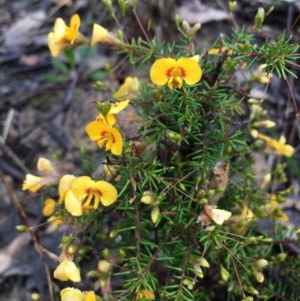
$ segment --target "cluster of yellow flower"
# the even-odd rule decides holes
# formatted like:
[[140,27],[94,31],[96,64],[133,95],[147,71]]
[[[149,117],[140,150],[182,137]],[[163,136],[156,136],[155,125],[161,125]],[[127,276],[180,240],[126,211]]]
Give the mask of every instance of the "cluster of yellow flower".
[[[76,14],[71,17],[70,26],[67,26],[64,20],[60,18],[56,19],[53,29],[53,31],[48,34],[48,45],[52,56],[55,57],[59,55],[62,50],[69,46],[76,44],[83,44],[88,43],[88,39],[79,31],[80,23],[81,23],[79,15]],[[91,47],[92,46],[99,42],[104,43],[117,44],[121,42],[115,35],[107,30],[103,27],[97,24],[94,24],[93,27],[92,37],[90,43]]]
[[[84,176],[77,177],[69,174],[61,176],[52,165],[50,161],[44,158],[40,158],[37,165],[38,171],[42,173],[42,176],[38,176],[27,174],[22,187],[23,190],[28,190],[36,193],[41,187],[58,184],[59,199],[58,204],[64,203],[66,209],[72,216],[80,216],[89,211],[97,209],[100,203],[104,206],[109,206],[115,202],[116,202],[118,195],[116,188],[111,184],[103,180],[97,181],[92,180],[89,176]],[[48,216],[54,213],[56,205],[55,201],[51,199],[47,199],[45,203],[44,212],[46,216]]]

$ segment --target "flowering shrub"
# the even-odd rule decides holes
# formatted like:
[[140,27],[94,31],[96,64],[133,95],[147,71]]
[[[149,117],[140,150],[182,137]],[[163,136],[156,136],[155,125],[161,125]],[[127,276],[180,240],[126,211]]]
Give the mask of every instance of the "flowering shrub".
[[[101,177],[93,179],[91,173],[82,175],[60,174],[48,159],[42,158],[38,161],[39,176],[28,174],[22,188],[34,193],[49,186],[57,185],[57,197],[46,195],[43,212],[50,222],[59,221],[55,227],[64,225],[81,230],[83,236],[90,237],[90,248],[96,248],[92,243],[100,234],[107,248],[99,256],[98,267],[81,276],[81,268],[89,254],[83,243],[71,234],[64,237],[61,243],[62,252],[52,276],[57,280],[74,282],[74,286],[84,278],[97,277],[97,285],[84,291],[71,287],[65,287],[60,291],[61,300],[223,300],[252,300],[262,299],[275,300],[280,291],[275,289],[276,281],[270,274],[276,273],[286,258],[285,247],[280,239],[263,232],[258,222],[263,218],[271,218],[280,229],[287,227],[288,217],[280,210],[279,203],[284,201],[290,190],[270,191],[266,189],[272,175],[265,178],[263,185],[255,180],[251,152],[257,148],[271,150],[271,155],[292,157],[295,151],[292,145],[287,144],[284,137],[277,140],[259,132],[275,126],[275,122],[266,119],[261,99],[252,99],[249,88],[255,81],[267,86],[273,73],[285,77],[287,73],[294,75],[287,65],[296,60],[299,46],[283,36],[277,41],[283,46],[280,53],[267,38],[262,46],[253,44],[251,35],[242,29],[236,29],[231,37],[224,37],[204,53],[195,48],[194,38],[201,26],[197,24],[192,28],[176,19],[177,28],[184,36],[184,44],[165,45],[154,37],[151,41],[143,27],[144,38],[128,41],[125,33],[114,34],[99,24],[94,24],[90,40],[79,32],[80,18],[74,14],[68,27],[60,17],[56,20],[48,41],[51,54],[56,57],[67,48],[112,46],[135,64],[149,71],[147,78],[127,77],[117,91],[111,91],[111,99],[95,103],[100,113],[85,126],[87,136],[97,144],[103,172]],[[140,127],[137,136],[133,138],[126,137],[118,120],[118,114],[130,106],[139,112]],[[253,73],[245,82],[238,82],[236,71],[248,69]],[[123,14],[130,8],[136,16],[136,1],[129,7],[128,1],[118,1]],[[255,18],[255,27],[260,32],[264,17],[261,10]],[[110,1],[104,0],[105,4],[116,20],[115,9]],[[257,69],[250,67],[257,61],[264,64]],[[230,2],[230,9],[234,10],[234,2]],[[289,277],[286,270],[283,277]],[[257,145],[257,141],[266,143]]]

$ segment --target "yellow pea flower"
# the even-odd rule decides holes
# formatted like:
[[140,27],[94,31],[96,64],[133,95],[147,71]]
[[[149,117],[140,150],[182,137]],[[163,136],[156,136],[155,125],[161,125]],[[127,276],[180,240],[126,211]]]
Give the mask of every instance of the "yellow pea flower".
[[231,55],[235,52],[231,49],[226,48],[228,47],[223,46],[223,47],[216,48],[212,48],[208,50],[208,54],[211,55],[220,54],[226,52],[224,51],[228,51],[228,54]]
[[37,165],[37,169],[44,175],[42,176],[37,176],[30,174],[26,174],[26,176],[22,186],[22,190],[28,190],[32,192],[37,192],[42,187],[46,185],[49,185],[56,184],[58,180],[59,176],[58,172],[55,170],[50,161],[44,158],[39,158]]
[[147,300],[154,300],[155,298],[155,294],[151,291],[147,289],[144,289],[139,292],[139,297]]
[[63,49],[69,45],[73,45],[76,42],[83,42],[87,39],[79,32],[80,22],[80,16],[76,14],[71,17],[70,26],[67,26],[65,22],[62,18],[57,18],[54,24],[53,31],[48,34],[48,46],[50,50],[52,56],[57,57]]
[[150,70],[150,78],[153,83],[157,85],[163,85],[167,84],[170,89],[173,89],[174,86],[179,88],[182,88],[184,82],[189,85],[195,84],[201,79],[202,75],[202,71],[197,61],[193,58],[180,58],[176,60],[172,58],[162,58],[155,61]]
[[74,282],[81,282],[80,271],[74,262],[68,259],[64,259],[57,267],[54,271],[54,278],[55,278],[61,281],[66,281],[70,280]]
[[78,289],[69,287],[64,289],[60,291],[61,301],[71,301],[69,300],[76,301],[97,301],[95,293],[93,291],[83,292]]
[[137,95],[139,94],[140,84],[139,79],[136,77],[131,77],[129,76],[125,78],[124,82],[119,88],[113,95],[114,97],[118,99],[127,97],[130,95]]
[[121,42],[114,34],[110,32],[105,28],[98,24],[94,24],[93,27],[91,42],[91,46],[93,46],[97,43],[99,42],[102,43],[119,44]]
[[93,198],[95,204],[93,205],[94,209],[97,209],[100,203],[104,206],[109,206],[115,202],[116,202],[118,195],[116,188],[111,184],[105,181],[100,181],[94,182],[90,177],[86,176],[82,176],[73,181],[71,185],[71,190],[75,198],[82,201],[84,207],[89,206]]
[[260,139],[266,142],[267,146],[272,150],[278,155],[283,155],[287,157],[291,157],[294,153],[294,147],[288,144],[286,144],[286,138],[283,136],[280,137],[278,141],[258,132],[257,130],[253,130],[250,132],[253,138]]
[[121,135],[119,131],[115,128],[104,122],[100,122],[96,120],[89,123],[86,127],[86,131],[90,139],[94,141],[97,141],[97,143],[100,148],[106,145],[105,147],[105,151],[111,151],[112,154],[116,155],[120,155],[122,154],[123,146],[123,140]]
[[205,205],[204,207],[204,211],[207,216],[216,223],[216,224],[221,225],[227,220],[231,217],[232,213],[228,211],[221,209],[219,209],[214,206],[209,205]]

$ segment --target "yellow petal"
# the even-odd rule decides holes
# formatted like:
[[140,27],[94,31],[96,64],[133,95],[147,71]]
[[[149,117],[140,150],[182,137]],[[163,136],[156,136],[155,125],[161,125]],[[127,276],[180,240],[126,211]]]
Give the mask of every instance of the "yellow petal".
[[71,185],[71,189],[77,199],[82,200],[86,198],[91,190],[94,188],[95,183],[90,177],[86,176],[81,176],[74,180]]
[[66,259],[64,259],[57,267],[54,272],[54,278],[55,278],[61,281],[66,281],[70,280],[74,282],[79,282],[81,281],[80,272],[78,268],[75,264],[75,263],[70,260]]
[[56,201],[53,199],[49,198],[45,200],[44,205],[42,212],[44,216],[49,216],[53,214],[55,210],[56,205]]
[[212,49],[208,50],[208,54],[212,55],[217,54],[219,54],[224,52],[228,49],[224,46],[220,48],[210,48]]
[[60,53],[66,46],[66,43],[64,41],[56,42],[54,38],[54,33],[52,32],[51,31],[48,35],[48,45],[50,52],[53,57],[57,57]]
[[190,58],[180,58],[176,63],[177,68],[181,68],[183,69],[185,74],[183,77],[185,81],[188,85],[192,85],[195,84],[201,79],[202,75],[202,71],[199,65],[194,59]]
[[30,174],[26,174],[26,177],[24,181],[22,186],[22,190],[28,190],[32,192],[37,192],[43,185],[43,180],[45,180],[41,177],[35,176]]
[[81,216],[82,214],[82,204],[81,200],[78,199],[70,189],[69,191],[67,191],[65,198],[65,207],[66,209],[71,215],[76,216]]
[[49,160],[44,158],[39,158],[37,165],[38,172],[39,171],[45,173],[51,173],[56,172],[54,168]]
[[175,59],[171,58],[163,58],[156,60],[151,67],[150,72],[150,78],[153,83],[157,85],[165,85],[168,81],[169,77],[168,72],[170,69],[175,67],[176,63]]
[[111,105],[111,109],[109,110],[109,114],[116,114],[123,110],[123,109],[127,107],[130,101],[129,99],[125,99],[127,100],[117,102]]
[[120,133],[117,129],[113,128],[111,130],[111,134],[113,137],[113,143],[111,147],[111,153],[115,155],[121,155],[123,150],[123,141],[122,137]]
[[221,225],[227,220],[231,217],[232,213],[228,211],[222,209],[218,209],[214,207],[209,205],[205,205],[204,208],[205,213],[213,220],[216,224]]
[[65,196],[68,190],[70,190],[72,182],[77,178],[73,175],[65,175],[60,179],[59,183],[59,187],[58,187],[60,199],[58,200],[63,201],[65,198]]
[[78,14],[74,14],[71,18],[70,23],[70,36],[67,35],[66,37],[70,42],[71,46],[75,42],[78,36],[79,32],[80,22],[80,18]]
[[79,289],[73,288],[65,288],[60,291],[61,301],[83,301],[84,299],[84,293],[82,293]]
[[92,291],[87,292],[85,293],[85,297],[84,301],[96,301],[96,296],[94,292]]
[[119,87],[119,89],[112,95],[116,98],[124,98],[131,94],[137,94],[139,93],[140,83],[137,77],[126,77],[123,84]]
[[118,193],[115,187],[111,184],[105,181],[97,181],[94,186],[97,191],[99,191],[100,199],[102,205],[105,206],[109,206],[115,202],[116,202],[118,195]]
[[148,300],[154,300],[155,298],[155,294],[151,291],[146,289],[142,289],[144,290],[141,290],[139,294],[140,298],[144,298]]
[[106,117],[104,117],[101,113],[96,117],[96,121],[103,123],[105,123],[111,126],[113,126],[116,122],[116,117],[112,114],[108,113]]
[[284,145],[282,152],[283,155],[287,157],[289,157],[293,156],[294,152],[295,151],[293,146],[286,144],[288,145]]
[[64,20],[60,18],[57,18],[54,24],[53,33],[53,38],[55,42],[60,42],[64,40],[65,38],[66,31],[67,27]]
[[91,46],[92,46],[99,42],[104,43],[105,43],[108,35],[108,30],[103,27],[97,24],[94,24],[93,27],[92,37],[91,42]]
[[96,120],[89,123],[86,127],[86,131],[90,139],[94,141],[99,140],[103,137],[103,133],[109,132],[110,130],[110,126],[107,124],[103,122],[100,122]]

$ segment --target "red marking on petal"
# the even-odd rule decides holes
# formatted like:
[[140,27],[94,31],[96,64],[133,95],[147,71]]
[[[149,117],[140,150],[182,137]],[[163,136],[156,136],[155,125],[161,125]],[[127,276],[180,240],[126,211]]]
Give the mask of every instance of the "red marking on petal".
[[101,190],[97,189],[96,192],[101,198],[103,194]]
[[166,76],[169,78],[170,76],[171,78],[172,72],[174,69],[174,67],[169,68],[166,72]]
[[108,131],[102,131],[101,133],[100,131],[100,136],[105,137],[107,136]]
[[186,77],[186,72],[184,68],[180,67],[177,68],[181,71],[180,72],[181,77]]

